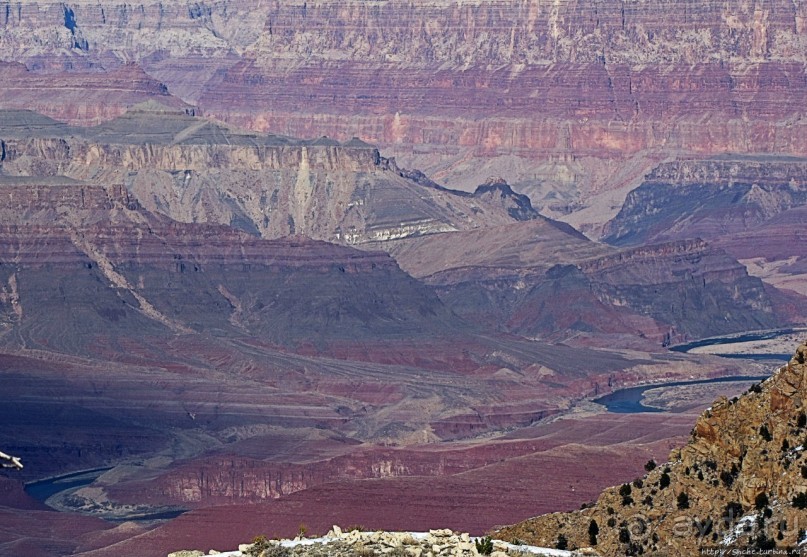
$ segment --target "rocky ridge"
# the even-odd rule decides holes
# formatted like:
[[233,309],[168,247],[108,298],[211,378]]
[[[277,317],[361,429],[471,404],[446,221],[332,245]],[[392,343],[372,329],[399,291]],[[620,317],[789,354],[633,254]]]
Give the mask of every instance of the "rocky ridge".
[[90,128],[70,127],[25,111],[0,112],[0,167],[4,176],[17,177],[41,176],[52,180],[61,175],[86,183],[123,185],[145,209],[179,222],[225,224],[267,239],[296,234],[338,243],[360,244],[541,218],[525,196],[514,193],[501,179],[482,186],[473,194],[449,190],[398,168],[393,160],[380,156],[378,149],[357,139],[341,143],[324,137],[309,141],[245,132],[153,102],[142,103],[115,120]]
[[[240,545],[238,551],[221,553],[212,549],[207,555],[219,555],[223,557],[368,557],[377,556],[404,557],[474,557],[488,554],[492,557],[527,557],[531,555],[547,557],[580,557],[594,553],[543,548],[509,543],[503,541],[472,537],[467,533],[454,532],[449,529],[431,530],[427,533],[414,533],[387,531],[365,532],[355,527],[344,531],[338,526],[334,525],[327,535],[321,538],[310,539],[299,536],[293,540],[268,540],[264,537],[258,537],[253,543]],[[206,553],[196,550],[183,550],[170,553],[167,557],[203,557]],[[479,552],[485,541],[490,542],[490,550]]]
[[641,185],[629,193],[618,214],[604,226],[603,241],[618,246],[633,246],[664,241],[701,239],[726,251],[746,266],[751,274],[776,287],[803,295],[807,292],[807,257],[807,240],[803,231],[807,210],[807,159],[794,157],[751,155],[727,155],[708,159],[687,159],[661,164],[646,175]]
[[794,547],[803,543],[807,513],[807,461],[804,456],[807,443],[807,419],[805,399],[807,392],[807,343],[801,344],[788,364],[738,398],[720,398],[697,420],[687,446],[671,451],[669,462],[656,467],[648,463],[649,472],[641,479],[604,491],[594,505],[577,512],[541,516],[497,531],[497,536],[507,539],[515,537],[540,545],[553,544],[562,533],[572,547],[594,547],[601,555],[695,555],[703,548],[716,548],[725,552],[740,548],[766,549]]
[[[304,140],[249,132],[149,100],[111,121],[92,127],[73,127],[29,111],[0,111],[0,210],[8,224],[30,225],[56,222],[85,227],[105,219],[117,226],[142,226],[144,213],[167,222],[194,225],[201,234],[205,226],[223,225],[269,240],[295,235],[392,254],[405,271],[430,283],[455,312],[498,329],[531,337],[553,334],[602,333],[653,339],[657,343],[670,334],[680,340],[711,334],[772,327],[795,317],[781,311],[791,300],[780,301],[722,251],[695,240],[618,250],[589,240],[570,226],[541,216],[524,194],[517,193],[500,177],[490,178],[472,193],[444,188],[420,172],[401,169],[373,146],[356,139],[341,143],[327,138]],[[570,312],[556,303],[559,292],[576,308]]]
[[659,165],[646,175],[641,185],[629,193],[619,213],[604,228],[603,241],[613,245],[622,246],[680,239],[700,238],[706,240],[717,240],[750,230],[774,220],[787,211],[807,204],[807,160],[792,157],[728,156],[711,159],[680,160]]

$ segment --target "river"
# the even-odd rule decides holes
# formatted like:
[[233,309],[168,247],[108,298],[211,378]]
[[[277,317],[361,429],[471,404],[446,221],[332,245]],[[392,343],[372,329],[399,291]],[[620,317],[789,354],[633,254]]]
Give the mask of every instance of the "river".
[[[112,469],[111,467],[104,467],[74,472],[28,483],[24,487],[25,492],[33,498],[59,511],[66,510],[59,505],[48,503],[56,496],[65,496],[83,487],[90,485],[105,472]],[[111,522],[126,522],[130,521],[146,523],[174,518],[187,511],[183,509],[158,509],[151,512],[133,512],[118,516],[106,515],[99,517]]]
[[[690,385],[747,381],[749,386],[753,383],[766,379],[768,376],[736,376],[690,381],[679,381],[632,387],[618,390],[598,398],[593,402],[604,405],[610,413],[626,413],[662,412],[665,410],[643,405],[642,400],[646,390]],[[25,491],[34,498],[46,504],[51,497],[60,494],[66,494],[93,483],[97,478],[111,468],[97,468],[62,475],[26,484]],[[672,351],[683,352],[702,347],[772,339],[785,334],[791,334],[804,329],[781,329],[773,331],[765,331],[710,338],[670,347]],[[154,509],[155,512],[117,517],[106,519],[114,522],[129,521],[148,522],[173,518],[184,513],[184,510],[167,509]],[[723,357],[729,357],[781,361],[788,361],[791,354],[741,354],[719,354]]]
[[710,379],[687,381],[679,381],[663,383],[620,389],[609,394],[598,398],[593,401],[606,407],[609,412],[621,413],[663,412],[665,410],[641,404],[646,390],[690,385],[747,381],[749,387],[754,383],[768,378],[768,376],[733,376]]
[[[641,404],[646,390],[690,385],[748,381],[749,386],[754,383],[765,379],[769,376],[731,376],[711,379],[669,382],[621,389],[593,400],[597,403],[604,405],[610,413],[624,413],[662,412],[665,410]],[[718,337],[712,337],[670,347],[671,351],[685,353],[695,349],[710,346],[729,346],[733,344],[770,340],[787,335],[806,331],[802,328],[787,328],[782,329],[741,333]],[[787,362],[792,354],[763,353],[741,353],[715,353],[720,357],[757,360],[762,361],[770,361],[774,364]]]
[[[771,340],[781,337],[807,331],[804,327],[796,327],[762,331],[755,331],[717,337],[713,337],[676,345],[669,347],[670,351],[685,353],[698,348],[713,346],[729,346],[733,344]],[[793,353],[721,353],[714,353],[722,357],[742,359],[789,361]]]

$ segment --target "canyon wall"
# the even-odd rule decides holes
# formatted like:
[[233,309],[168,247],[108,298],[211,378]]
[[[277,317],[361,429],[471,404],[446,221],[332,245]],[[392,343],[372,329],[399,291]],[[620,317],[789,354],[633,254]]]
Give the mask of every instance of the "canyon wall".
[[143,208],[182,223],[204,222],[228,225],[268,239],[297,234],[338,243],[359,244],[540,218],[527,197],[514,193],[506,183],[494,180],[471,194],[442,188],[419,173],[400,171],[393,160],[381,157],[376,148],[357,139],[341,142],[325,138],[309,141],[239,131],[154,102],[141,103],[121,117],[92,128],[69,127],[23,111],[0,112],[0,170],[11,179],[38,176],[53,180],[62,175],[78,181],[102,184],[122,184]]
[[[556,216],[595,206],[589,197],[636,181],[659,160],[682,153],[757,152],[807,154],[803,101],[807,91],[805,67],[807,12],[800,3],[754,1],[736,5],[663,1],[648,3],[569,0],[549,4],[518,0],[489,2],[395,1],[380,3],[319,1],[253,3],[232,0],[189,4],[175,1],[118,4],[106,2],[5,2],[0,5],[0,59],[23,64],[31,71],[14,79],[15,94],[3,102],[54,93],[36,106],[48,114],[77,122],[95,121],[121,112],[129,96],[79,100],[73,92],[93,73],[133,71],[133,63],[166,89],[122,86],[138,99],[168,93],[212,115],[254,129],[302,137],[330,136],[344,141],[356,135],[449,184],[470,189],[492,173],[501,174]],[[588,214],[581,224],[594,226],[608,216]],[[626,167],[616,173],[610,161],[621,160]]]

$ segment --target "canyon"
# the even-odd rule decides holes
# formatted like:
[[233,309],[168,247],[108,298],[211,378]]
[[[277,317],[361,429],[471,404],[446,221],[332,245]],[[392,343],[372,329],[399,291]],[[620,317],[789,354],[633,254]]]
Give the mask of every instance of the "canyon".
[[[72,541],[57,522],[48,537],[25,527],[23,516],[68,521],[11,489],[3,504],[17,518],[2,551],[55,544],[67,553],[101,555],[132,543],[157,555],[195,526],[240,516],[241,527],[209,527],[210,540],[237,541],[268,520],[287,535],[302,522],[325,528],[331,513],[384,528],[405,523],[421,530],[434,521],[476,531],[527,517],[549,492],[546,510],[573,507],[609,483],[613,473],[668,451],[686,428],[682,416],[613,419],[584,398],[638,382],[747,373],[758,364],[666,352],[660,344],[674,325],[686,336],[700,335],[716,306],[712,301],[685,306],[692,296],[717,297],[736,317],[724,327],[730,331],[789,322],[777,306],[777,295],[728,255],[698,240],[622,249],[591,241],[566,224],[542,216],[502,179],[489,180],[471,193],[443,188],[419,172],[401,168],[361,141],[303,140],[245,132],[149,100],[118,118],[85,129],[25,111],[1,111],[0,250],[3,382],[14,403],[5,406],[0,445],[25,459],[20,479],[37,479],[80,469],[109,468],[89,483],[59,495],[49,503],[82,519],[118,520],[159,513],[186,513],[163,524],[128,527],[89,521],[87,536]],[[515,469],[556,472],[552,483],[510,483]],[[577,479],[592,457],[608,465],[584,488]],[[677,314],[653,309],[654,288],[686,310]],[[575,310],[553,292],[587,292]],[[475,513],[456,515],[457,505],[475,508]]]
[[[668,351],[668,346],[707,337],[804,325],[807,146],[803,99],[807,96],[807,12],[802,4],[780,0],[733,3],[471,0],[246,2],[0,0],[0,376],[5,394],[0,449],[22,457],[25,468],[0,475],[0,555],[163,555],[182,547],[234,547],[258,534],[290,537],[304,524],[321,534],[337,523],[388,529],[452,528],[477,534],[542,513],[574,510],[686,443],[692,425],[716,395],[738,395],[747,385],[714,383],[700,390],[662,387],[652,395],[666,411],[618,415],[591,401],[606,393],[641,384],[770,373],[771,362]],[[86,470],[94,477],[43,502],[32,499],[30,482]],[[589,515],[603,525],[610,489],[599,503],[564,523],[571,542],[582,547]],[[728,430],[736,403],[719,403],[695,431]],[[518,529],[552,547],[564,514]],[[689,446],[673,456],[710,474]],[[603,548],[620,553],[619,532],[603,530]],[[673,477],[689,490],[694,479]]]

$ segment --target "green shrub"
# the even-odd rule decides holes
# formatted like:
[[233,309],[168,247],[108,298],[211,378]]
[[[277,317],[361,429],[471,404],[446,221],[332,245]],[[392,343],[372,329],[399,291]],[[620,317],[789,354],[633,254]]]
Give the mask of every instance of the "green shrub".
[[727,503],[724,513],[724,517],[729,523],[733,524],[737,520],[743,515],[744,510],[742,506],[739,502],[734,501]]
[[755,507],[757,510],[761,510],[768,506],[769,503],[769,499],[767,494],[763,492],[757,495],[755,499]]
[[793,497],[792,502],[792,506],[799,509],[803,509],[807,508],[807,493],[802,492],[804,493],[800,493]]
[[621,543],[625,544],[630,543],[630,539],[631,539],[629,530],[625,527],[624,527],[620,529],[618,538],[620,543]]
[[589,542],[593,546],[597,545],[598,541],[599,528],[597,523],[593,518],[590,522],[588,529]]
[[684,492],[680,492],[677,498],[677,505],[678,509],[683,510],[689,508],[689,501],[688,494]]
[[660,477],[659,483],[659,487],[662,489],[667,488],[670,484],[670,477],[668,473],[669,472],[664,472]]
[[556,548],[560,550],[566,550],[568,547],[568,541],[564,534],[559,534],[558,537],[556,544]]
[[657,465],[655,461],[651,459],[644,466],[644,468],[646,472],[650,472],[655,469]]
[[493,550],[493,544],[492,540],[490,536],[486,536],[476,540],[475,544],[477,552],[481,555],[490,555]]
[[262,555],[271,545],[265,535],[259,535],[252,540],[252,544],[246,553],[251,557],[258,557]]
[[289,557],[291,553],[290,549],[277,544],[272,544],[265,536],[261,535],[253,539],[251,547],[247,550],[246,555],[253,557]]

